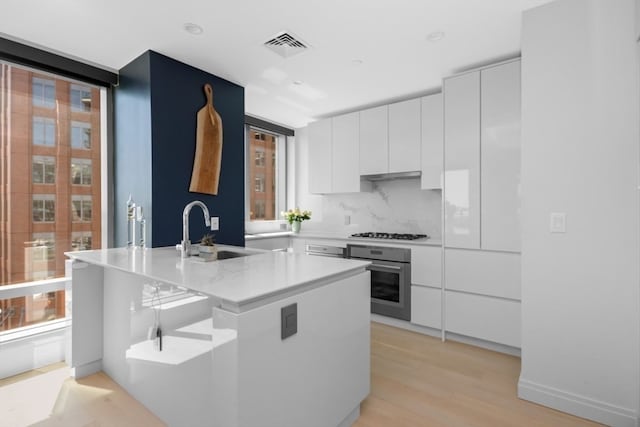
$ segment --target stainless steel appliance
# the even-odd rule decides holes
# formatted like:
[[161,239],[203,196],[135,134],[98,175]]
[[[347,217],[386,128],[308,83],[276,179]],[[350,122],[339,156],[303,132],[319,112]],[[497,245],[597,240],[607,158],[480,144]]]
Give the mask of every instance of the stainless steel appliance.
[[334,246],[326,245],[308,244],[305,248],[306,254],[311,255],[334,257],[345,258],[345,248]]
[[411,316],[411,249],[349,244],[347,248],[347,258],[368,260],[372,262],[368,268],[371,273],[371,312],[404,320],[410,320]]
[[366,232],[362,233],[356,233],[349,236],[355,238],[362,238],[398,240],[414,240],[429,239],[429,236],[425,234],[394,233],[379,232]]

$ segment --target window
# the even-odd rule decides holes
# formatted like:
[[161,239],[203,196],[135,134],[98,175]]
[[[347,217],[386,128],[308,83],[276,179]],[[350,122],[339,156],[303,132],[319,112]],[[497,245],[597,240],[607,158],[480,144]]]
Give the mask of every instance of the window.
[[32,197],[32,218],[33,222],[55,222],[55,195],[51,194],[34,194]]
[[35,184],[55,184],[55,158],[51,156],[32,156],[32,182]]
[[70,87],[70,97],[71,107],[72,111],[79,112],[91,112],[91,91],[88,87],[75,84],[71,84]]
[[264,200],[256,200],[254,204],[254,218],[257,219],[265,219],[265,204]]
[[71,243],[71,247],[73,251],[83,250],[87,250],[92,249],[92,232],[87,232],[82,231],[78,232],[72,232],[71,235],[72,236]]
[[33,262],[40,261],[47,261],[54,260],[55,256],[55,233],[49,232],[47,233],[33,233],[33,239],[31,242],[27,242],[28,246],[28,249],[32,251],[31,259]]
[[279,212],[285,209],[286,188],[285,184],[286,176],[286,161],[278,161],[286,158],[286,137],[249,127],[247,139],[249,145],[246,151],[249,155],[247,161],[247,202],[248,210],[247,215],[249,221],[258,220],[280,220]]
[[255,187],[254,191],[263,193],[265,190],[265,181],[264,176],[256,176],[255,181]]
[[[64,284],[48,282],[35,287],[47,286],[47,291],[41,292],[26,289],[21,296],[4,297],[3,286],[65,277],[65,252],[77,248],[98,248],[102,246],[103,220],[98,206],[104,192],[100,168],[106,166],[100,155],[106,147],[103,131],[109,113],[100,107],[108,90],[90,84],[51,74],[47,74],[0,60],[0,109],[3,113],[0,122],[0,166],[1,175],[0,196],[1,215],[0,238],[3,253],[0,262],[0,335],[19,327],[26,327],[56,318],[67,317]],[[83,193],[79,200],[73,198],[72,193]],[[83,151],[70,150],[72,143]],[[97,205],[94,213],[93,200]]]
[[91,127],[90,123],[71,121],[71,147],[79,149],[91,149]]
[[88,195],[72,195],[72,222],[90,222],[92,219],[92,196]]
[[265,165],[265,153],[263,149],[256,149],[255,152],[255,166],[258,167],[264,167]]
[[32,77],[32,99],[33,105],[38,107],[53,108],[55,105],[55,81],[53,80],[36,77]]
[[32,128],[33,136],[32,135],[34,145],[47,146],[55,146],[56,138],[55,140],[56,126],[54,119],[36,116],[34,116]]
[[92,185],[92,159],[83,159],[71,158],[71,180],[72,184],[77,185]]

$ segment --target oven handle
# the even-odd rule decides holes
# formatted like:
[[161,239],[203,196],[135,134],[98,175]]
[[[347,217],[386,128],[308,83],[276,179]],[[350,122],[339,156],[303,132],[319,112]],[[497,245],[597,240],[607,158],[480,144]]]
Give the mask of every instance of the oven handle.
[[371,263],[367,268],[367,269],[376,268],[380,268],[396,270],[401,270],[401,268],[402,267],[379,264]]

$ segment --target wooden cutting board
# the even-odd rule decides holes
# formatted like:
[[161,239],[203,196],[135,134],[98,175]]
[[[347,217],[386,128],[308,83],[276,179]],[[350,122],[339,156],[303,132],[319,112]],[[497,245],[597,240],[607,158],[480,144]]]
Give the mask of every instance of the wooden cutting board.
[[223,138],[223,128],[221,119],[219,115],[215,110],[213,104],[213,90],[211,84],[204,84],[204,90],[207,101],[206,105],[198,111],[197,117],[196,149],[190,186],[189,191],[192,192],[217,195],[221,165]]

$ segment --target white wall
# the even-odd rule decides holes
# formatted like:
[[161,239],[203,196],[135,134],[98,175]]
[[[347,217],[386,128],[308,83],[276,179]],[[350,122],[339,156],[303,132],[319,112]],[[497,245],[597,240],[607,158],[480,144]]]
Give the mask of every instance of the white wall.
[[[351,233],[369,231],[428,234],[433,239],[441,240],[441,190],[420,190],[420,178],[390,180],[373,182],[373,191],[368,192],[341,194],[315,195],[308,193],[308,147],[307,128],[296,129],[296,158],[298,166],[296,172],[296,205],[303,209],[313,210],[312,220],[304,223],[304,230],[334,231]],[[350,224],[345,226],[345,216],[349,216]]]
[[[522,36],[522,208],[523,230],[522,253],[522,368],[518,391],[521,397],[611,425],[637,426],[640,397],[639,218],[638,176],[639,168],[639,72],[636,44],[634,0],[558,0],[524,13]],[[550,212],[566,212],[566,234],[549,233]]]

